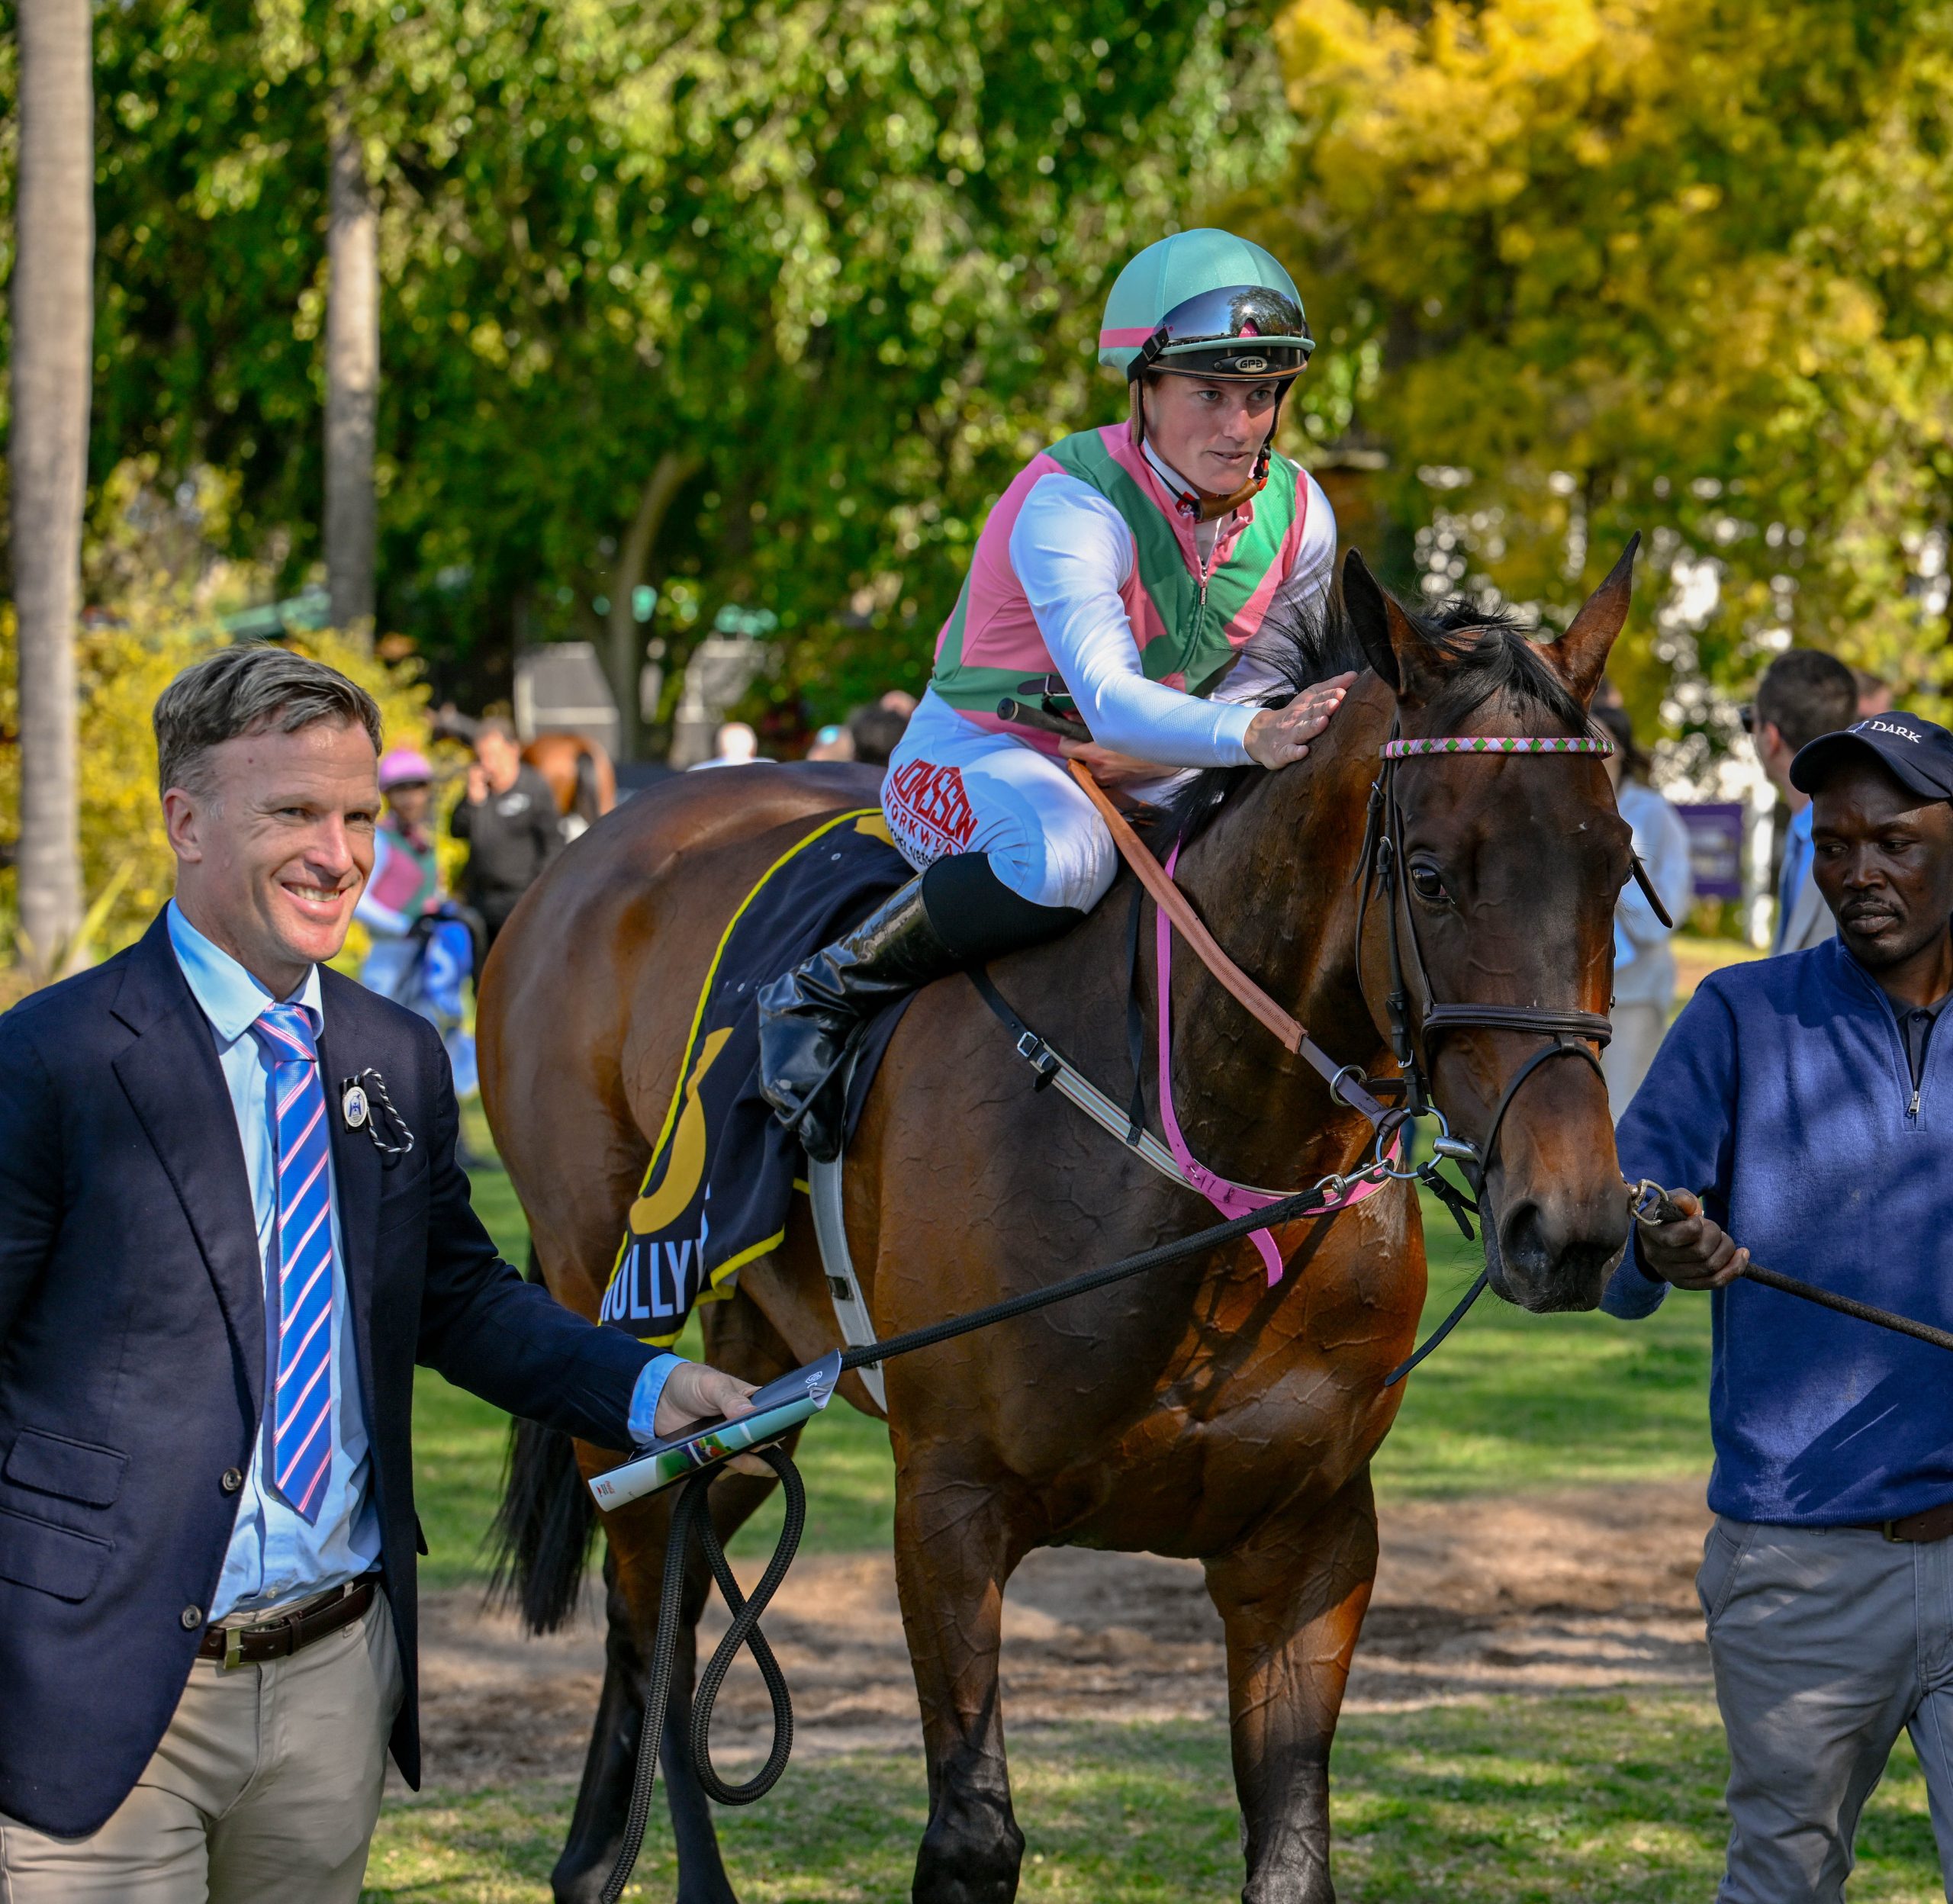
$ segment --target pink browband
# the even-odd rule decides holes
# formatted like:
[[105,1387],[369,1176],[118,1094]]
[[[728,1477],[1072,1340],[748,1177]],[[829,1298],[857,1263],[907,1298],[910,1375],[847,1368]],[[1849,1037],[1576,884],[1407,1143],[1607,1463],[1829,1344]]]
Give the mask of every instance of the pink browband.
[[[1173,930],[1165,908],[1156,907],[1158,1041],[1158,1090],[1162,1125],[1167,1146],[1190,1183],[1224,1217],[1233,1219],[1282,1200],[1283,1195],[1237,1183],[1212,1172],[1193,1156],[1177,1121],[1172,1087],[1170,979]],[[1251,1239],[1263,1259],[1270,1286],[1281,1281],[1285,1265],[1271,1231],[1253,1231]],[[1356,1203],[1385,1187],[1387,1180],[1366,1182],[1324,1204],[1320,1214],[1326,1216]],[[1165,859],[1164,869],[1170,879],[1175,870],[1179,848],[1176,844]],[[1399,1147],[1394,1143],[1390,1154],[1395,1156]]]

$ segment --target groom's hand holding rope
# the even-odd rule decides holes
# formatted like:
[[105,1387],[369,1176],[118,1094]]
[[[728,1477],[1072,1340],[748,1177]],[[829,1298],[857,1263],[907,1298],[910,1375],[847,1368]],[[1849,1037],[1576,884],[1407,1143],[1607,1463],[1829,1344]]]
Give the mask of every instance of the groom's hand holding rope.
[[1666,1192],[1667,1203],[1681,1213],[1679,1221],[1642,1221],[1636,1224],[1641,1263],[1652,1278],[1689,1290],[1720,1288],[1742,1275],[1749,1265],[1750,1255],[1704,1212],[1700,1199],[1685,1190]]

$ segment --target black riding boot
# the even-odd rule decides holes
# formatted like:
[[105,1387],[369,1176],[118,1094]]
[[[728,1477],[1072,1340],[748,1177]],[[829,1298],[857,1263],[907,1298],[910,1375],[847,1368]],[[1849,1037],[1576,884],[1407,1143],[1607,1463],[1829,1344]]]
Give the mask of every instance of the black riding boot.
[[938,977],[1060,934],[1084,916],[1074,909],[1037,906],[1002,885],[983,854],[942,859],[890,896],[859,926],[762,989],[758,999],[762,1093],[816,1162],[831,1162],[841,1153],[845,1116],[843,1060],[858,1033],[881,1009]]

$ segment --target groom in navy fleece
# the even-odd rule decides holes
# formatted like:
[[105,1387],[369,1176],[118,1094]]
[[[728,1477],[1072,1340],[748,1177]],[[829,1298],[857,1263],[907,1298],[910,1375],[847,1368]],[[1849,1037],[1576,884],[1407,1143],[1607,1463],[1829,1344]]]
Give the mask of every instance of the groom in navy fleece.
[[1953,1368],[1945,1352],[1736,1278],[1749,1259],[1944,1327],[1953,1327],[1953,1030],[1936,1031],[1953,982],[1953,734],[1916,716],[1887,713],[1810,742],[1791,766],[1792,783],[1813,796],[1814,877],[1838,925],[1837,937],[1803,951],[1712,974],[1678,1019],[1617,1133],[1624,1173],[1700,1193],[1700,1215],[1638,1233],[1603,1301],[1617,1317],[1646,1316],[1675,1286],[1713,1291],[1712,1529],[1698,1581],[1730,1754],[1729,1857],[1718,1904],[1836,1904],[1851,1867],[1855,1822],[1902,1727],[1910,1730],[1925,1771],[1943,1869],[1953,1871]]

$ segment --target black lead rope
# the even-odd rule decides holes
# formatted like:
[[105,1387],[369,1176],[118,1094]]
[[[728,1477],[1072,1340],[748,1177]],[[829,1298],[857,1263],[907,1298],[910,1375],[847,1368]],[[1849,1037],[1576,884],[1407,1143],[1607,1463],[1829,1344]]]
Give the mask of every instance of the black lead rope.
[[[627,1816],[618,1859],[600,1894],[603,1904],[616,1904],[635,1867],[648,1826],[660,1747],[669,1705],[685,1581],[687,1551],[695,1529],[709,1565],[733,1617],[698,1684],[688,1744],[693,1771],[707,1794],[724,1805],[751,1804],[771,1790],[783,1772],[790,1754],[793,1722],[790,1696],[783,1674],[758,1623],[761,1616],[783,1579],[800,1545],[806,1521],[805,1487],[790,1455],[777,1445],[754,1450],[774,1470],[785,1491],[785,1523],[764,1574],[749,1599],[742,1594],[709,1516],[707,1494],[716,1469],[704,1469],[687,1482],[674,1513],[666,1548],[661,1603]],[[742,1645],[750,1648],[772,1701],[773,1748],[761,1771],[745,1784],[729,1785],[719,1778],[711,1763],[709,1735],[716,1697]]]
[[1482,1271],[1459,1301],[1421,1345],[1385,1377],[1382,1386],[1387,1389],[1395,1385],[1414,1369],[1449,1336],[1489,1285],[1489,1271]]

